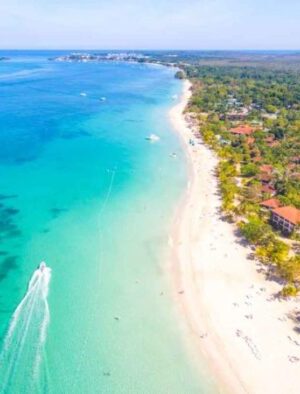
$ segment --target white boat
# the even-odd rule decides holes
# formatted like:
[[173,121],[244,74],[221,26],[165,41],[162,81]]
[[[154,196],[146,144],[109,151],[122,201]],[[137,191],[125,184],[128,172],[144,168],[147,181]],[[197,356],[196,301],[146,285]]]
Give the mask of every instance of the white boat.
[[150,134],[150,135],[146,137],[146,141],[147,140],[154,142],[159,141],[160,139],[160,137],[154,134]]
[[82,92],[81,91],[80,96],[85,97],[88,95],[84,92]]
[[106,101],[106,97],[102,97],[101,96],[100,101],[104,101],[102,102]]

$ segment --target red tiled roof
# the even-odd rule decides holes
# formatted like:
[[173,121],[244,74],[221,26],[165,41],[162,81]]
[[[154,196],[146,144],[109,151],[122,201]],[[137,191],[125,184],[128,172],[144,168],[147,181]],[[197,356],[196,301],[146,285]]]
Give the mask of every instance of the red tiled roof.
[[281,144],[280,143],[279,141],[273,141],[266,144],[270,147],[275,147]]
[[281,204],[279,200],[275,198],[272,198],[261,202],[260,205],[261,205],[265,207],[273,209],[278,208],[282,205]]
[[260,171],[266,173],[271,173],[273,171],[273,167],[274,166],[265,164],[261,166],[260,167]]
[[274,213],[290,222],[291,223],[295,225],[299,224],[300,222],[300,210],[292,206],[287,206],[283,207],[280,207],[273,210],[273,214]]
[[300,163],[300,156],[296,156],[292,158],[292,162],[296,163]]
[[267,183],[271,181],[272,180],[272,176],[266,173],[263,173],[259,175],[259,179],[263,182]]
[[259,156],[253,158],[253,162],[259,162],[263,159]]
[[296,173],[291,174],[291,178],[293,179],[300,180],[300,173],[298,172],[294,172]]
[[241,135],[251,135],[255,130],[254,128],[248,125],[241,125],[230,129],[231,133]]
[[274,194],[276,191],[277,190],[273,187],[269,185],[262,185],[261,190],[263,193]]
[[247,144],[251,145],[255,142],[255,138],[251,137],[248,137],[246,141]]
[[274,136],[269,136],[265,138],[264,141],[267,142],[273,142],[274,140]]

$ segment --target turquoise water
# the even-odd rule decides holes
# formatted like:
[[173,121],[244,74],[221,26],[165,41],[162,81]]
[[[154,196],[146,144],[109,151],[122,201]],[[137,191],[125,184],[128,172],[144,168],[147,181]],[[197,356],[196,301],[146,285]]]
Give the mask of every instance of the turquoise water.
[[[11,61],[0,63],[0,333],[2,350],[0,354],[0,393],[211,393],[213,389],[203,370],[202,377],[189,355],[180,329],[164,268],[168,251],[167,242],[173,214],[187,181],[184,155],[177,135],[172,131],[168,118],[168,110],[174,103],[172,96],[180,93],[181,85],[173,76],[174,71],[163,67],[118,63],[88,64],[54,63],[47,61],[47,53],[11,52]],[[162,138],[158,143],[150,143],[144,138],[153,132]],[[51,269],[41,272],[35,269],[43,259]],[[178,160],[170,158],[171,152],[177,152]]]

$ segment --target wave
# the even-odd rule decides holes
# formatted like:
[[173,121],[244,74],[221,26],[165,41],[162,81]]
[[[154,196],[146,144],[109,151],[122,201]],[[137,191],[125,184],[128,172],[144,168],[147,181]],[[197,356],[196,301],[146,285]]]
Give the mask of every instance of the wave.
[[21,79],[36,75],[43,73],[50,70],[51,69],[45,68],[37,68],[35,69],[22,70],[18,71],[4,74],[0,74],[0,81],[5,81]]
[[34,272],[29,282],[27,292],[13,313],[0,355],[0,393],[13,393],[18,391],[16,387],[23,387],[22,392],[31,392],[34,385],[39,375],[39,369],[42,358],[47,329],[50,319],[50,313],[47,299],[51,277],[51,269],[41,262],[40,267]]

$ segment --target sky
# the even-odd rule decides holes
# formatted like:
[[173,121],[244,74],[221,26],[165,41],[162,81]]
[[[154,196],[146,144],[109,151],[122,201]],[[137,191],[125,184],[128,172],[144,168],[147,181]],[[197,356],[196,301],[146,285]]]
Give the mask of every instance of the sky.
[[103,0],[0,0],[0,49],[300,49],[300,0]]

